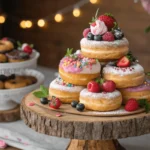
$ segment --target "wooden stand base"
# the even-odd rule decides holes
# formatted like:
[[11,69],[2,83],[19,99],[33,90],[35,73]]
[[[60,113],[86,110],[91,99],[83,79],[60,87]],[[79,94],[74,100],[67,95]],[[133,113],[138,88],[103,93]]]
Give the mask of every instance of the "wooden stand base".
[[10,122],[15,121],[20,119],[20,105],[17,106],[17,107],[11,110],[1,111],[0,112],[0,122]]
[[99,140],[95,141],[97,140],[71,140],[68,146],[67,150],[124,150],[126,149],[122,147],[117,140],[106,140],[108,141],[104,140],[106,141]]

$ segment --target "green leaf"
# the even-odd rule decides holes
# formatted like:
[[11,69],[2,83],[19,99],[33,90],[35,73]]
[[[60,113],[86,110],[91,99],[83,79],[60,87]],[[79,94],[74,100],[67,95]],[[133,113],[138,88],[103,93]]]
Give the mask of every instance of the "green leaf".
[[67,48],[67,52],[65,56],[70,56],[72,54],[73,50],[73,48]]
[[38,98],[42,98],[45,97],[45,94],[41,91],[37,91],[32,94]]
[[100,60],[96,59],[96,62],[99,63],[99,61]]
[[92,17],[92,21],[88,24],[91,24],[97,20],[97,17],[99,12],[99,8],[98,8],[95,14],[95,17]]
[[134,56],[133,55],[131,51],[129,51],[129,53],[125,56],[130,60],[131,64],[132,62],[136,62],[137,60],[138,59]]
[[34,44],[30,44],[30,47],[33,48],[34,46]]
[[148,72],[144,73],[148,76],[150,76],[150,72]]
[[96,82],[100,84],[102,84],[106,81],[105,80],[101,78],[102,79],[96,79]]
[[44,94],[44,95],[46,98],[49,94],[48,89],[42,85],[40,87],[41,92]]
[[104,14],[111,17],[115,17],[110,13],[106,13]]
[[143,108],[145,108],[146,113],[148,113],[150,110],[150,103],[146,100],[148,99],[140,99],[139,101],[138,99],[139,106]]
[[145,33],[146,33],[150,32],[150,26],[149,26],[145,29]]
[[18,48],[19,47],[23,46],[22,45],[20,41],[17,41]]

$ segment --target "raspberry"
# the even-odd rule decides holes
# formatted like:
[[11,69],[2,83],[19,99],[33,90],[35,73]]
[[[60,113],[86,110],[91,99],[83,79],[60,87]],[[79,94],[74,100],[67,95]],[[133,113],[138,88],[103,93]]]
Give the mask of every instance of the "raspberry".
[[139,107],[139,105],[136,99],[132,98],[130,99],[129,99],[125,106],[125,110],[128,111],[134,111],[138,109]]
[[91,32],[90,28],[86,28],[85,30],[84,28],[83,35],[85,39],[90,31]]
[[114,36],[112,32],[106,32],[102,37],[103,41],[114,41],[115,40]]

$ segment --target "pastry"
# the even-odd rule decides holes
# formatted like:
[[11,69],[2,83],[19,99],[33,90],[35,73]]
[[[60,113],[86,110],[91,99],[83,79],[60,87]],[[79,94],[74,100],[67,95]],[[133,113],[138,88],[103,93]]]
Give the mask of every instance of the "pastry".
[[0,54],[0,63],[4,63],[7,62],[7,58],[5,54]]
[[96,59],[89,58],[83,57],[79,50],[75,52],[77,53],[67,55],[60,61],[59,68],[59,73],[62,79],[69,83],[71,83],[77,85],[87,85],[87,83],[93,79],[94,79],[100,76],[101,65],[100,64]]
[[14,47],[13,43],[10,41],[4,40],[0,40],[0,53],[6,53],[11,51]]
[[54,96],[60,99],[62,103],[70,103],[74,100],[78,101],[79,99],[79,95],[81,90],[85,88],[82,86],[77,86],[70,83],[68,83],[64,81],[59,77],[58,77],[50,83],[49,90],[50,97]]
[[8,61],[11,62],[20,62],[28,60],[30,58],[29,54],[26,53],[22,51],[18,50],[14,50],[11,52],[6,54],[8,58]]
[[134,87],[131,87],[120,89],[120,91],[122,95],[123,99],[123,103],[125,104],[129,99],[134,98],[138,100],[141,99],[148,99],[146,100],[150,101],[150,80],[147,79],[142,85]]
[[0,82],[0,89],[3,89],[4,88],[4,84],[1,80]]
[[83,32],[83,34],[84,38],[80,40],[81,50],[82,54],[86,57],[91,58],[96,58],[100,60],[106,62],[104,61],[116,60],[127,54],[129,50],[129,44],[128,40],[124,37],[124,33],[123,32],[118,26],[118,24],[116,20],[113,16],[114,15],[107,14],[105,14],[98,17],[96,17],[94,21],[90,24],[90,28],[85,29]]
[[135,63],[130,66],[128,67],[118,67],[110,64],[106,65],[103,69],[103,75],[104,79],[109,80],[111,80],[115,82],[117,88],[121,88],[132,87],[140,85],[144,82],[145,78],[145,75],[143,67],[139,64]]

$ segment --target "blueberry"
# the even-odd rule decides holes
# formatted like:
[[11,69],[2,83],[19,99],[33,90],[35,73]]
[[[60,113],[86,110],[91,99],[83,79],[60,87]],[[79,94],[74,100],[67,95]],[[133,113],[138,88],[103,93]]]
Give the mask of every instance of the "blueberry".
[[41,98],[40,101],[42,104],[48,104],[49,100],[46,98]]
[[88,41],[89,40],[93,40],[94,38],[94,36],[90,31],[87,36]]
[[123,38],[124,37],[124,33],[122,31],[114,30],[114,35],[116,40],[119,40]]
[[13,75],[8,76],[8,79],[15,79],[15,74],[11,74]]
[[94,38],[95,41],[101,41],[102,40],[102,36],[100,35],[95,35]]
[[80,103],[79,102],[76,106],[76,109],[79,111],[83,111],[85,107],[84,104]]
[[78,103],[78,101],[72,101],[71,104],[72,107],[76,108],[76,106]]
[[6,81],[7,80],[7,76],[3,75],[0,75],[0,81]]

